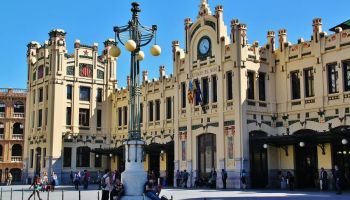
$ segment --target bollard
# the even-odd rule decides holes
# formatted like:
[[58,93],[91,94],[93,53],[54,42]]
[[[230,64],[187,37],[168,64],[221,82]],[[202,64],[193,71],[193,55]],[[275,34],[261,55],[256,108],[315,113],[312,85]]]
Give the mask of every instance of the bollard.
[[10,199],[11,200],[12,200],[12,188],[11,186]]
[[2,188],[1,186],[0,196],[0,200],[2,200]]
[[98,199],[99,200],[100,200],[99,194],[99,190],[97,195]]
[[79,188],[79,200],[81,200],[81,192]]
[[62,200],[64,200],[64,191],[62,189]]
[[24,200],[24,189],[22,187],[22,200]]
[[48,190],[47,193],[47,200],[51,199],[50,198],[49,194],[50,192],[50,190]]

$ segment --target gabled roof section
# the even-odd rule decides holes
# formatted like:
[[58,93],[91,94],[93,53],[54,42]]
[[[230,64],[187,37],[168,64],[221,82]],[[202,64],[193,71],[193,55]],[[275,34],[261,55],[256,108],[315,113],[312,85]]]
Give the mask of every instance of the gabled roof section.
[[342,30],[350,29],[350,19],[346,21],[330,29],[329,30],[333,32],[335,32],[335,28],[340,27],[342,28]]

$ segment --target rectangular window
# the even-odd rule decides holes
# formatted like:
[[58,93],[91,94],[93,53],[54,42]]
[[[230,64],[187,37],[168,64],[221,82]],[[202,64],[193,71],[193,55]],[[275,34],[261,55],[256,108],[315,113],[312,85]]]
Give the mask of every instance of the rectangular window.
[[159,121],[160,119],[160,100],[156,100],[155,102],[155,106],[156,112],[155,110],[156,114],[156,119],[154,120]]
[[90,101],[90,88],[88,87],[80,87],[80,94],[79,99],[82,101]]
[[262,101],[266,101],[266,84],[265,80],[266,74],[262,72],[260,72],[259,75],[259,100]]
[[215,103],[217,102],[217,79],[216,75],[214,75],[210,78],[212,78],[212,102]]
[[122,109],[120,106],[118,109],[118,126],[122,126]]
[[99,156],[95,156],[95,161],[94,166],[95,168],[99,168],[102,167],[102,157],[100,154]]
[[102,122],[102,110],[97,110],[97,128],[101,128]]
[[186,107],[186,85],[183,81],[181,84],[181,107],[184,108]]
[[153,101],[149,101],[149,121],[152,122],[153,120]]
[[127,117],[128,113],[126,112],[128,112],[128,108],[126,106],[124,107],[123,108],[124,117],[123,115],[124,121],[124,125],[127,125]]
[[227,100],[232,100],[233,98],[233,92],[232,79],[232,75],[233,77],[232,71],[228,71],[227,73],[226,71],[226,80],[227,96]]
[[43,92],[43,88],[39,88],[39,102],[43,102],[43,97],[44,99]]
[[247,98],[251,100],[254,100],[255,98],[255,73],[251,71],[248,71],[247,74]]
[[72,99],[72,85],[67,85],[67,99],[70,100]]
[[97,91],[97,96],[96,101],[98,102],[102,102],[102,88],[98,88]]
[[50,99],[49,98],[49,91],[48,86],[45,86],[45,87],[46,100]]
[[45,108],[45,126],[49,125],[48,124],[48,108]]
[[72,125],[71,120],[71,107],[67,107],[66,110],[66,124],[67,126],[71,126]]
[[304,76],[305,92],[305,96],[308,97],[313,97],[314,95],[314,78],[313,69],[311,68],[309,68],[304,70]]
[[32,128],[34,128],[35,122],[35,111],[33,111],[32,114],[32,119],[31,117],[32,124]]
[[46,148],[43,148],[43,168],[47,167],[46,166]]
[[203,100],[202,100],[204,105],[207,105],[209,102],[209,84],[208,77],[204,77],[203,79],[202,77],[202,86],[203,90],[202,88],[203,91],[202,96],[203,96]]
[[71,161],[72,157],[71,158],[72,154],[72,148],[68,147],[64,147],[64,154],[63,163],[63,167],[71,167],[71,163],[72,159]]
[[34,149],[31,149],[30,152],[30,168],[33,168],[34,162]]
[[167,107],[166,112],[166,117],[167,119],[171,119],[172,117],[172,99],[171,97],[167,97],[166,100],[166,109]]
[[140,103],[140,123],[143,123],[143,103]]
[[194,89],[195,93],[194,91],[195,104],[196,106],[200,104],[201,103],[203,99],[202,98],[202,92],[200,87],[201,87],[198,79],[197,79],[193,81],[194,86],[192,86],[196,89]]
[[293,101],[295,99],[300,99],[300,84],[299,71],[294,71],[290,73],[291,80],[291,84],[292,88],[291,87],[292,93],[292,97]]
[[89,125],[89,118],[90,110],[88,109],[84,109],[80,108],[79,111],[79,126],[83,126],[88,127]]
[[36,102],[36,92],[37,91],[33,90],[33,104],[37,103]]
[[346,60],[348,61],[343,61],[343,70],[344,86],[344,91],[350,91],[350,60]]
[[327,64],[328,74],[328,90],[329,94],[338,93],[338,72],[336,68],[337,63]]
[[42,127],[42,110],[41,108],[38,112],[38,126],[39,128]]
[[181,141],[182,146],[181,144],[182,148],[182,155],[181,158],[182,156],[182,161],[186,161],[186,141]]

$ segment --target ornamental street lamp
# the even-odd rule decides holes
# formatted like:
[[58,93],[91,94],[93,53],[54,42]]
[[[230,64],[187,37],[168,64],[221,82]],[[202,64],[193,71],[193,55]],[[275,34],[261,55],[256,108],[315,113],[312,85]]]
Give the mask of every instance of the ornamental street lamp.
[[113,57],[119,57],[121,53],[118,43],[120,43],[125,46],[126,50],[131,53],[130,74],[129,92],[130,98],[129,102],[128,139],[123,143],[125,146],[125,152],[126,166],[125,170],[122,174],[122,182],[125,187],[125,199],[143,199],[143,186],[148,177],[143,166],[143,147],[146,143],[141,139],[140,120],[140,98],[141,94],[140,73],[140,63],[145,57],[144,52],[140,49],[151,43],[154,38],[155,43],[150,51],[153,56],[159,56],[161,53],[161,48],[156,43],[156,36],[157,26],[153,25],[150,27],[143,26],[139,21],[139,14],[141,10],[138,3],[134,2],[131,10],[132,14],[132,18],[127,25],[121,26],[116,26],[112,29],[115,33],[115,45],[110,50],[110,55]]

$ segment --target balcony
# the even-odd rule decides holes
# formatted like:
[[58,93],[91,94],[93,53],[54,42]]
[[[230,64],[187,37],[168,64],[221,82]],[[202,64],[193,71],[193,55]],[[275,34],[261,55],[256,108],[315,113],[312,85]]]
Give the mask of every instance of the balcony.
[[20,119],[24,118],[24,113],[14,113],[13,116],[13,118],[20,118]]
[[14,163],[18,163],[23,161],[22,158],[22,156],[11,156],[11,162]]
[[0,113],[0,118],[5,118],[5,113],[3,112]]
[[23,134],[13,134],[12,137],[13,140],[23,140]]

